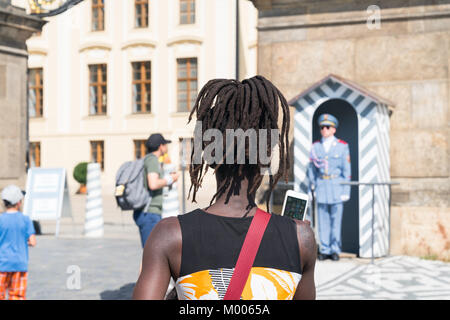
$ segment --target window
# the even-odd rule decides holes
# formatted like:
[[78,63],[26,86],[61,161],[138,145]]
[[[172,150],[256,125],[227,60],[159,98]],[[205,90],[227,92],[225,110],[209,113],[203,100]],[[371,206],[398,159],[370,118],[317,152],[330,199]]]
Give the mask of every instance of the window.
[[29,147],[29,167],[40,167],[41,165],[41,149],[40,142],[30,142]]
[[147,153],[147,149],[145,144],[146,142],[146,140],[134,140],[135,160],[136,158],[136,160],[144,157]]
[[91,161],[96,163],[100,163],[101,170],[103,171],[104,169],[104,142],[102,141],[91,141]]
[[151,112],[151,64],[148,60],[147,62],[132,62],[132,91],[133,113],[147,113]]
[[177,59],[177,90],[178,112],[189,112],[194,105],[196,100],[197,90],[197,58],[184,58],[180,59]]
[[98,65],[89,65],[89,72],[90,82],[89,86],[90,92],[90,115],[105,115],[107,111],[107,68],[106,64],[100,64]]
[[104,29],[104,0],[92,0],[92,31],[103,31]]
[[180,0],[180,24],[194,24],[195,22],[195,0]]
[[135,0],[135,27],[140,28],[144,28],[148,26],[149,20],[149,16],[148,18],[149,13],[149,9],[148,0]]
[[43,117],[43,68],[34,68],[29,70],[28,85],[28,90],[29,92],[28,97],[28,101],[29,117]]

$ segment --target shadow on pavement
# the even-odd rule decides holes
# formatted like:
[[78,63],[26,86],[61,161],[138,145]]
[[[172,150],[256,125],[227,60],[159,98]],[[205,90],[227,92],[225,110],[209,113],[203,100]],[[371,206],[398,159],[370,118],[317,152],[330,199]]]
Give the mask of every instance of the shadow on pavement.
[[117,290],[110,290],[104,291],[100,293],[101,300],[131,300],[132,298],[133,291],[135,286],[135,283],[130,283],[123,286]]

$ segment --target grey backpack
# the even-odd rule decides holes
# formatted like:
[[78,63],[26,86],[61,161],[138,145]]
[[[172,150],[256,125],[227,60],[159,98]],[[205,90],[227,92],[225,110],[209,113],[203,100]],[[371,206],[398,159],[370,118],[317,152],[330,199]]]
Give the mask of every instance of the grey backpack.
[[144,161],[146,157],[133,161],[129,161],[122,164],[116,175],[116,179],[115,196],[117,204],[122,210],[126,210],[147,209],[147,208],[151,201],[152,197],[149,189],[147,189],[144,183],[146,176],[144,173]]

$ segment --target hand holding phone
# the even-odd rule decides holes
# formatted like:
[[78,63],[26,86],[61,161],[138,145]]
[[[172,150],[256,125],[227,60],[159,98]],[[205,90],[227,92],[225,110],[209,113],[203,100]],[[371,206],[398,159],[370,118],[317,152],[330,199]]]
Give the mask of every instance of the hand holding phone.
[[281,214],[283,216],[287,216],[291,218],[304,221],[306,214],[307,207],[308,203],[308,195],[303,193],[297,192],[289,189],[286,193]]

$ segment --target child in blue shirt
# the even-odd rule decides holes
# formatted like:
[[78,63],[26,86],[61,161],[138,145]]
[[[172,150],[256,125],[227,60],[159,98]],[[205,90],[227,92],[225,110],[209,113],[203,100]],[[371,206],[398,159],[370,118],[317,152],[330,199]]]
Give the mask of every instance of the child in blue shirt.
[[28,268],[28,246],[36,246],[35,230],[32,222],[29,217],[23,215],[20,211],[23,199],[23,194],[20,188],[14,185],[9,185],[3,189],[1,196],[7,211],[0,215],[0,300],[4,300],[8,292],[10,300],[24,300],[27,286]]

